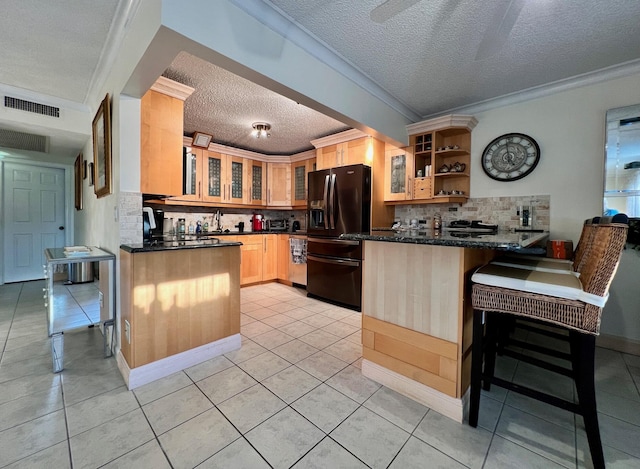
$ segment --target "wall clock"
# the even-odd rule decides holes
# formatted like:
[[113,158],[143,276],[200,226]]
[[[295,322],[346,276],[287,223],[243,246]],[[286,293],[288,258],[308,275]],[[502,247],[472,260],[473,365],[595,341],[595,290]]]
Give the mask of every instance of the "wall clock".
[[538,144],[532,137],[518,133],[510,133],[501,136],[495,139],[487,145],[482,155],[482,165],[483,169],[488,176],[499,181],[514,181],[523,178],[532,172],[538,163],[540,158],[540,149]]

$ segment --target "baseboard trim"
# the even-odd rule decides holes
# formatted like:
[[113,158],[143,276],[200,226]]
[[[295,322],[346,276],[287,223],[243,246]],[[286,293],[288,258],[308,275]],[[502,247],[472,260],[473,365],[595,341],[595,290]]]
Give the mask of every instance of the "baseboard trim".
[[640,342],[635,340],[617,336],[602,334],[596,338],[596,345],[599,347],[605,348],[629,354],[640,356]]
[[118,367],[125,381],[129,390],[131,390],[154,381],[221,355],[228,352],[241,348],[241,334],[236,334],[187,351],[179,353],[151,363],[131,369],[120,351],[119,350],[116,359]]
[[461,423],[467,418],[468,408],[468,391],[461,399],[452,397],[425,385],[365,359],[362,359],[362,374],[366,377],[375,381],[387,387],[460,423]]

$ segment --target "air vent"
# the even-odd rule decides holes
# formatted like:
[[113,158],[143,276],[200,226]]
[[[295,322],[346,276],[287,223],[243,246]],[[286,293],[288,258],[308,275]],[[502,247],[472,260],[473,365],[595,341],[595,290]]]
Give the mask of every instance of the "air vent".
[[58,107],[54,107],[39,103],[28,101],[13,97],[5,96],[4,103],[5,107],[39,114],[59,118],[60,116],[60,110]]
[[39,135],[15,131],[4,129],[0,129],[0,147],[48,153],[47,142],[47,137]]

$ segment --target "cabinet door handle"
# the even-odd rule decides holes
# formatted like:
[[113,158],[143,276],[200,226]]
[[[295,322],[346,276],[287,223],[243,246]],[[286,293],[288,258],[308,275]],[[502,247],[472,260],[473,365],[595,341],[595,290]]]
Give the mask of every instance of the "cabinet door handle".
[[407,196],[410,197],[411,195],[411,186],[412,178],[410,177],[408,178],[407,191]]
[[270,189],[268,189],[267,192],[267,202],[270,203],[271,203]]
[[202,184],[199,180],[198,185],[198,198],[202,198],[202,194],[201,187]]
[[267,236],[263,237],[263,241],[264,253],[268,252],[267,251],[267,242],[266,237]]

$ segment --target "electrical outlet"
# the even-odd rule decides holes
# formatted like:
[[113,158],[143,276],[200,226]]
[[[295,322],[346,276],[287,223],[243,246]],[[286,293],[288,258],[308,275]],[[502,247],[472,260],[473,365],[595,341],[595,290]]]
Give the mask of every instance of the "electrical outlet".
[[458,210],[458,208],[456,207],[449,207],[448,210],[450,212],[457,212]]
[[104,307],[104,297],[103,292],[100,291],[99,294],[99,304],[101,308]]
[[125,327],[125,337],[127,341],[127,343],[131,344],[130,331],[130,323],[126,320],[124,321]]

